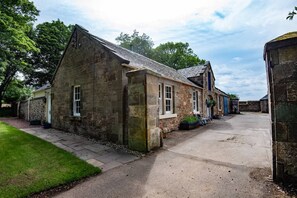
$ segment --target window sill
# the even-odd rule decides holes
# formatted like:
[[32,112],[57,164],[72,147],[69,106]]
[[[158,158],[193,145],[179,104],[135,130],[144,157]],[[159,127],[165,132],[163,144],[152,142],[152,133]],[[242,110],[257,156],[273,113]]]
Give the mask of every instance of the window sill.
[[70,120],[75,121],[81,121],[82,117],[81,119],[81,116],[76,116],[72,115],[71,117],[70,115]]
[[177,114],[165,114],[163,115],[159,115],[159,119],[165,119],[172,118],[176,118],[177,116]]

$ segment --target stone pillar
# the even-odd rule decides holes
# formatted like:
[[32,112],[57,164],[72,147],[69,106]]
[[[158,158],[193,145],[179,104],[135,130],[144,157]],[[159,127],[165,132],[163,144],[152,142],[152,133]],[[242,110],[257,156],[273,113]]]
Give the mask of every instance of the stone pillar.
[[150,150],[154,148],[160,147],[161,141],[162,141],[161,136],[161,130],[159,127],[159,109],[158,100],[159,90],[159,86],[158,75],[157,77],[155,73],[148,72],[146,76],[146,86],[147,94],[146,92],[147,102],[147,107],[146,105],[147,111],[147,121],[148,141],[148,149]]
[[158,120],[158,80],[154,76],[152,72],[145,70],[138,70],[127,73],[128,81],[128,105],[129,109],[128,118],[128,145],[130,149],[142,152],[147,152],[156,147],[160,147],[160,130],[157,126]]
[[273,178],[275,181],[292,182],[297,182],[297,38],[290,38],[281,36],[265,45],[264,56],[266,63],[266,68],[268,81],[269,101],[269,110],[271,118],[271,122],[273,161]]

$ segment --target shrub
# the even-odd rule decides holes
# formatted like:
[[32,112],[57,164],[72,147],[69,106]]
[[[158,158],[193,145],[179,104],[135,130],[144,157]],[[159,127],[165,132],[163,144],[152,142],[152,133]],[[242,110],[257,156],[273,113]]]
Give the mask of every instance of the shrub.
[[212,99],[211,100],[207,100],[206,105],[207,103],[207,107],[212,107],[216,105],[216,101]]
[[186,123],[191,124],[196,122],[199,121],[198,117],[194,116],[186,116],[182,121],[182,123]]

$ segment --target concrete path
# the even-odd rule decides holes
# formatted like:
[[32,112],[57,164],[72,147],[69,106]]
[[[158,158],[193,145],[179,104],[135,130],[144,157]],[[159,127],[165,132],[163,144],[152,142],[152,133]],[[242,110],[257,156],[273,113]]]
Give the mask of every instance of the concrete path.
[[[171,133],[164,142],[164,148],[139,160],[106,172],[83,183],[76,186],[68,191],[61,193],[57,197],[147,197],[208,197],[278,197],[280,193],[270,180],[271,166],[271,138],[269,130],[268,114],[245,113],[244,114],[213,121],[211,124],[195,130],[189,131],[179,131]],[[282,193],[279,197],[284,197]]]
[[81,159],[86,161],[91,164],[102,169],[103,172],[122,165],[139,159],[137,156],[121,151],[116,150],[106,145],[101,144],[95,141],[93,141],[81,136],[69,133],[67,133],[54,129],[44,129],[39,126],[30,126],[29,123],[23,120],[15,118],[1,118],[0,122],[1,121],[6,122],[20,129],[25,132],[38,137],[52,143],[58,147],[72,153]]

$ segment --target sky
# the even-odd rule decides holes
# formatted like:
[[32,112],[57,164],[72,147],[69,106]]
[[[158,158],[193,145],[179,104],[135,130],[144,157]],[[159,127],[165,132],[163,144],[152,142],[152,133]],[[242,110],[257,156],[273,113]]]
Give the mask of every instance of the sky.
[[155,46],[169,41],[176,42],[188,42],[195,53],[201,58],[210,61],[216,79],[215,83],[218,88],[228,93],[237,94],[241,100],[258,100],[267,94],[267,86],[265,64],[263,60],[263,50],[265,43],[287,32],[296,31],[297,20],[286,20],[286,17],[296,4],[296,0],[185,0],[181,1],[165,0],[127,0],[123,1],[117,0],[53,0],[49,1],[39,0],[32,0],[40,13],[36,24],[59,19],[66,24],[79,24],[95,35],[112,42],[116,43],[115,39],[121,32],[131,34],[136,30],[141,34],[145,33],[151,37],[154,42]]

